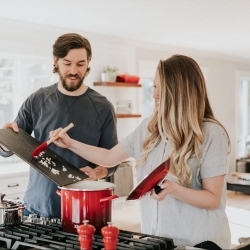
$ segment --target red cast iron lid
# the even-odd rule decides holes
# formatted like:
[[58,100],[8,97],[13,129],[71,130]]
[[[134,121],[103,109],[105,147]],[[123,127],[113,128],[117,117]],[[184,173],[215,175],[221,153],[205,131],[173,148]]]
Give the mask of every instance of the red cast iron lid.
[[140,199],[146,195],[160,182],[164,179],[168,172],[170,168],[170,160],[168,159],[157,167],[138,184],[130,193],[126,199],[127,200],[135,200]]

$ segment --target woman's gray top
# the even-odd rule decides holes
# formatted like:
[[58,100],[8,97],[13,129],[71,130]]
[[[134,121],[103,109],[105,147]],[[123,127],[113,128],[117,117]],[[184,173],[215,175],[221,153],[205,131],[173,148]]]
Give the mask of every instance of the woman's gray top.
[[[228,220],[225,212],[226,200],[226,180],[223,187],[220,205],[217,209],[213,210],[198,208],[183,202],[169,195],[162,201],[157,201],[150,198],[150,195],[147,195],[140,200],[141,220],[141,227],[142,233],[144,233],[173,238],[176,245],[186,245],[193,246],[204,241],[211,241],[215,243],[223,249],[230,249],[231,237]],[[191,189],[202,190],[202,179],[223,175],[227,174],[229,159],[228,154],[229,150],[228,143],[228,137],[224,129],[220,126],[214,123],[208,122],[203,123],[204,140],[202,147],[202,153],[200,161],[194,158],[190,159],[188,162],[193,174],[191,185]],[[162,162],[168,158],[172,148],[170,144],[166,143],[162,140],[153,150],[149,155],[146,163],[137,169],[137,181],[139,182]],[[148,135],[147,126],[150,119],[148,118],[141,123],[136,130],[121,141],[121,145],[128,155],[138,160],[142,151],[142,143]],[[170,175],[165,178],[171,180]]]

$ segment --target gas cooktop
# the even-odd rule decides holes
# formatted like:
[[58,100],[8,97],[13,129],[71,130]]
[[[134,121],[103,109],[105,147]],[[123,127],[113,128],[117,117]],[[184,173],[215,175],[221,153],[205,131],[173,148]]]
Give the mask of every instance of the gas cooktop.
[[[80,249],[80,244],[78,239],[79,235],[63,232],[59,223],[55,223],[48,225],[43,225],[27,222],[29,223],[21,223],[18,225],[0,228],[0,249],[11,249],[15,250],[26,249],[63,249],[67,250]],[[175,248],[173,240],[169,238],[155,236],[122,230],[121,229],[118,237],[117,250],[126,250],[131,249],[146,250],[150,250],[179,249],[186,249],[185,247],[181,248],[179,247]],[[100,235],[94,235],[93,245],[92,249],[103,249],[104,247],[102,240],[103,237]]]

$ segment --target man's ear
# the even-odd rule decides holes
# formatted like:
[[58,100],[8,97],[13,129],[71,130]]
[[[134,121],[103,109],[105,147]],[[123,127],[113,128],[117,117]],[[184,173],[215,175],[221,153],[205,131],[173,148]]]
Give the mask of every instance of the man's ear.
[[54,66],[58,68],[58,58],[54,57],[53,60],[54,62]]

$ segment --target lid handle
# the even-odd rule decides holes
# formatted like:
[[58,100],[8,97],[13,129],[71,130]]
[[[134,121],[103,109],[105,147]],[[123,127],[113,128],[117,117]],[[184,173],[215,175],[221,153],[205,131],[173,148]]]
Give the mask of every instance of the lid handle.
[[3,198],[4,198],[6,194],[4,194],[0,193],[0,201],[3,202]]

